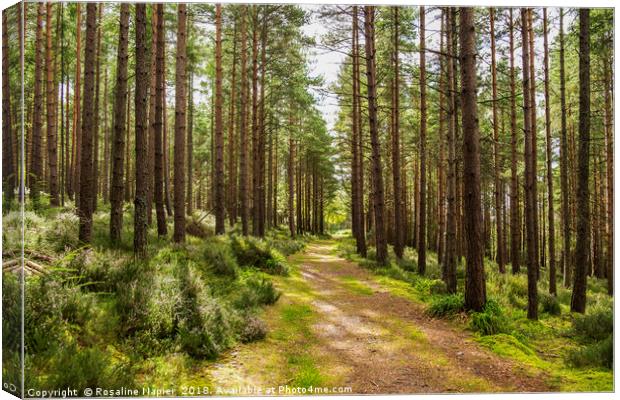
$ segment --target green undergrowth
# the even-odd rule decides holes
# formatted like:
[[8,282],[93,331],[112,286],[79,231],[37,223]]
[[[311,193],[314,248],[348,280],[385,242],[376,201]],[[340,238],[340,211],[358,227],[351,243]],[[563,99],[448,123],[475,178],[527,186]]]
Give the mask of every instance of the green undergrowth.
[[429,316],[449,319],[458,327],[466,328],[473,332],[475,340],[496,353],[525,365],[531,375],[542,373],[549,378],[547,383],[558,390],[585,391],[610,391],[613,385],[613,301],[606,293],[606,282],[595,278],[588,278],[587,310],[584,315],[570,313],[570,290],[558,285],[557,296],[549,295],[546,271],[542,270],[539,285],[539,321],[532,321],[527,318],[527,277],[524,271],[515,275],[510,273],[500,274],[493,260],[485,259],[488,302],[481,312],[465,312],[463,295],[465,274],[463,261],[457,265],[457,294],[448,294],[441,278],[441,268],[434,253],[427,253],[427,267],[424,276],[418,275],[415,250],[407,248],[402,260],[397,260],[391,250],[388,264],[380,267],[375,260],[375,248],[369,248],[367,257],[363,258],[356,254],[354,241],[349,237],[342,237],[338,245],[338,254],[377,274],[374,279],[385,287],[394,295],[424,305]]
[[[77,238],[78,222],[73,205],[52,210],[28,210],[25,215],[26,247],[40,254],[52,257],[52,261],[41,261],[50,273],[42,276],[29,275],[26,282],[25,318],[26,322],[26,387],[37,389],[103,387],[136,387],[155,382],[165,383],[171,367],[178,368],[172,383],[190,382],[196,378],[192,372],[197,366],[214,359],[237,343],[246,343],[263,339],[268,334],[267,325],[260,317],[262,308],[277,302],[281,293],[273,284],[274,277],[289,274],[290,268],[285,256],[303,249],[306,241],[286,238],[285,230],[270,231],[264,239],[244,237],[233,233],[217,237],[210,234],[210,219],[192,216],[196,236],[188,234],[185,244],[174,244],[167,238],[158,238],[155,226],[148,230],[148,260],[135,260],[133,256],[132,210],[125,210],[120,243],[112,243],[108,236],[109,207],[100,203],[93,219],[93,238],[91,246],[81,247]],[[3,273],[3,305],[8,322],[17,309],[9,301],[19,293],[19,283],[15,274]],[[10,212],[4,218],[3,240],[7,249],[19,249],[19,236],[8,227],[19,226],[19,216]],[[18,347],[8,328],[2,340],[8,350],[3,358],[9,364]]]

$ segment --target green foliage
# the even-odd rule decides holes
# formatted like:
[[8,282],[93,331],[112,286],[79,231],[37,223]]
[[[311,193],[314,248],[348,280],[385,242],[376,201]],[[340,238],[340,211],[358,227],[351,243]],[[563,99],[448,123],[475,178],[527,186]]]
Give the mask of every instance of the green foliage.
[[503,310],[497,302],[491,299],[489,299],[485,305],[482,312],[473,312],[471,317],[470,326],[472,329],[483,335],[492,335],[500,333],[505,333],[509,331],[509,321],[505,315]]
[[127,361],[119,362],[115,360],[107,353],[97,347],[85,348],[78,347],[76,343],[72,342],[58,350],[51,362],[51,368],[52,374],[42,382],[42,387],[52,389],[65,388],[69,387],[77,390],[81,394],[84,388],[112,388],[129,387],[133,385],[133,375],[130,365]]
[[228,244],[216,238],[206,241],[204,248],[204,257],[211,270],[217,275],[224,276],[235,279],[237,276],[237,263]]
[[234,324],[233,320],[234,316],[225,304],[210,295],[206,290],[203,282],[195,270],[190,266],[181,267],[180,275],[182,303],[179,309],[180,318],[179,325],[179,338],[182,348],[193,357],[213,359],[231,344]]
[[122,278],[116,281],[116,306],[123,335],[129,336],[140,331],[144,340],[170,337],[178,324],[178,310],[182,305],[181,288],[178,281],[172,276],[154,268],[148,264],[144,265],[138,262],[131,262],[124,266]]
[[426,311],[430,316],[437,317],[451,316],[463,311],[464,309],[464,299],[463,295],[459,294],[453,294],[449,295],[436,297],[432,300]]
[[548,314],[553,315],[561,315],[561,309],[560,304],[556,296],[551,295],[546,293],[539,293],[539,303],[541,311]]
[[267,305],[274,304],[279,298],[281,294],[274,286],[270,280],[260,277],[251,275],[244,279],[244,284],[238,292],[236,299],[233,302],[234,307],[240,310],[246,310],[250,308],[262,305]]
[[254,267],[270,274],[279,275],[288,275],[288,266],[283,255],[276,250],[272,248],[263,240],[251,237],[240,237],[232,234],[231,239],[231,244],[232,250],[239,264],[246,267]]
[[568,363],[576,367],[603,367],[611,369],[613,366],[613,335],[609,335],[608,337],[600,341],[595,342],[577,349],[569,351],[567,358]]
[[243,327],[240,333],[240,342],[247,343],[263,339],[267,333],[267,327],[264,321],[257,317],[253,316],[247,316],[243,324]]
[[585,315],[576,315],[573,321],[573,328],[576,335],[584,342],[592,342],[605,340],[609,335],[613,334],[613,309],[609,307],[598,306],[588,310]]

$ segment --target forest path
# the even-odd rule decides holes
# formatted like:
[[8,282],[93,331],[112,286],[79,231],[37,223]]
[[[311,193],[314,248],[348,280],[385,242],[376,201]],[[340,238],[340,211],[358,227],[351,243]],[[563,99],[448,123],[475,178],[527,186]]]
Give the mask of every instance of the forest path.
[[449,322],[426,317],[422,306],[393,293],[370,272],[338,256],[335,240],[319,240],[309,243],[304,252],[290,258],[297,267],[290,277],[278,278],[277,285],[284,293],[276,306],[269,308],[263,317],[270,327],[270,332],[264,341],[241,346],[215,365],[211,375],[214,387],[248,385],[264,388],[274,387],[271,394],[295,394],[287,390],[297,386],[328,387],[335,395],[338,391],[332,387],[349,387],[352,393],[366,394],[464,392],[535,392],[552,390],[545,383],[545,376],[534,376],[523,366],[499,357],[478,345],[469,334]]

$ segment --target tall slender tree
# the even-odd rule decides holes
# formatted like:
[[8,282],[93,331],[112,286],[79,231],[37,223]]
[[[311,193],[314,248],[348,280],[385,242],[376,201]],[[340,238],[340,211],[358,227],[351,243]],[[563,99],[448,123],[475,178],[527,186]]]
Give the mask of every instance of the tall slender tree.
[[136,31],[135,50],[136,59],[135,66],[136,85],[135,94],[135,158],[136,162],[135,175],[136,183],[134,205],[134,253],[142,258],[147,256],[147,230],[148,226],[147,213],[147,201],[149,172],[148,167],[148,105],[149,97],[148,93],[149,81],[150,61],[148,51],[146,5],[143,2],[135,5],[136,10],[135,33]]
[[387,262],[387,242],[385,234],[384,215],[384,193],[381,160],[381,152],[379,140],[378,125],[376,75],[375,24],[375,6],[364,6],[364,28],[366,57],[367,94],[368,98],[368,113],[372,152],[372,169],[373,195],[374,221],[377,261],[381,266]]
[[46,8],[46,66],[47,80],[46,84],[47,94],[47,107],[46,111],[47,117],[47,151],[48,173],[48,180],[51,206],[56,206],[60,205],[59,197],[58,178],[58,155],[56,113],[57,92],[54,64],[54,53],[52,27],[53,5],[49,1]]
[[37,11],[35,45],[35,64],[34,87],[33,99],[34,103],[32,130],[32,150],[31,163],[32,167],[29,174],[30,182],[30,197],[34,200],[38,200],[42,178],[43,180],[43,156],[42,152],[43,130],[43,125],[42,116],[44,115],[43,102],[43,93],[44,88],[43,71],[43,50],[44,42],[43,19],[45,11],[45,4],[42,2],[38,4]]
[[[93,151],[94,115],[95,111],[94,107],[95,83],[95,66],[97,22],[97,3],[87,3],[87,9],[86,46],[85,46],[83,95],[84,102],[82,110],[82,137],[81,166],[86,171],[92,171],[93,157]],[[79,219],[79,240],[84,243],[90,243],[92,232],[92,198],[94,195],[94,177],[88,173],[80,177],[80,199],[78,211]]]
[[248,210],[249,206],[248,197],[248,157],[247,153],[248,149],[247,139],[248,135],[247,130],[247,103],[248,95],[247,72],[247,33],[246,29],[247,9],[248,5],[242,5],[241,22],[241,92],[240,96],[241,103],[239,131],[239,144],[240,148],[239,167],[239,192],[240,214],[242,225],[242,231],[243,235],[248,235]]
[[467,236],[465,302],[465,308],[472,310],[482,310],[486,302],[486,289],[483,259],[483,255],[480,180],[480,140],[478,127],[477,104],[475,30],[473,18],[474,10],[470,7],[461,7],[459,11],[460,17],[460,57],[462,87],[461,91],[462,107],[463,142],[463,203],[467,212],[464,219],[464,226]]
[[216,219],[215,234],[223,234],[225,230],[224,179],[224,158],[223,149],[224,143],[222,119],[222,27],[221,4],[216,5],[216,68],[215,96],[215,166],[215,215]]
[[532,162],[533,152],[533,138],[534,134],[532,122],[531,101],[531,84],[530,53],[527,48],[529,41],[528,12],[530,11],[526,8],[521,8],[522,39],[523,47],[522,55],[524,126],[525,143],[524,147],[525,163],[525,205],[527,248],[528,293],[528,318],[533,319],[538,319],[537,281],[538,275],[538,258],[536,242],[537,238],[536,231],[534,210],[536,207],[536,199],[534,189],[536,183],[534,167],[535,162]]
[[[400,116],[399,111],[400,105],[399,101],[400,93],[400,79],[399,46],[400,37],[399,26],[399,7],[392,7],[394,27],[393,28],[393,36],[392,65],[393,69],[392,94],[392,108],[391,112],[392,122],[391,132],[392,146],[391,152],[392,156],[393,191],[394,195],[394,229],[395,233],[394,242],[394,252],[398,258],[402,258],[404,249],[404,235],[405,231],[404,226],[405,218],[403,208],[401,170],[400,151]],[[424,42],[422,38],[423,34],[421,32],[421,40],[420,59],[422,64],[424,58]],[[421,25],[424,21],[423,12],[424,8],[421,6]],[[419,253],[418,261],[423,260],[423,253]],[[421,83],[423,73],[421,71]]]
[[509,27],[510,67],[510,114],[511,136],[511,173],[510,196],[510,209],[511,249],[510,253],[511,257],[512,273],[515,274],[519,272],[520,268],[520,261],[521,235],[519,209],[519,190],[517,160],[517,122],[516,99],[515,67],[514,54],[514,30],[513,9],[509,8]]
[[587,270],[590,246],[590,223],[589,160],[590,154],[589,150],[590,142],[590,85],[590,10],[582,7],[579,11],[579,137],[578,160],[577,200],[577,245],[575,253],[575,266],[573,290],[571,300],[571,311],[575,312],[584,313],[586,308]]
[[178,18],[176,56],[176,75],[175,98],[175,128],[174,151],[174,228],[173,241],[182,243],[185,239],[185,157],[186,135],[186,68],[187,62],[186,58],[187,36],[187,5],[179,3],[177,9]]
[[356,249],[358,254],[366,257],[366,234],[364,226],[363,160],[362,145],[361,115],[360,76],[360,56],[359,33],[359,10],[358,6],[353,6],[352,37],[352,124],[353,131],[352,140],[353,163],[356,167],[352,169],[352,184],[355,188],[354,192],[356,196],[351,200],[356,204],[352,205],[353,212],[352,219],[355,226]]
[[426,94],[426,77],[425,44],[425,8],[420,5],[420,49],[419,53],[420,69],[420,76],[419,80],[420,86],[420,124],[419,169],[419,191],[420,195],[418,207],[418,226],[419,228],[417,236],[418,240],[417,246],[418,258],[418,273],[422,275],[426,272],[426,247],[427,225],[427,208],[426,157],[426,121],[427,117]]
[[571,254],[571,220],[569,204],[569,187],[568,172],[569,164],[567,126],[566,87],[565,68],[564,27],[563,28],[564,12],[562,8],[560,10],[559,35],[560,91],[561,115],[560,168],[560,177],[562,200],[561,206],[562,210],[563,242],[563,254],[562,258],[563,268],[563,282],[565,287],[569,287],[571,279],[571,262],[572,258]]
[[16,186],[16,171],[14,167],[13,156],[13,145],[14,135],[10,118],[11,112],[10,88],[9,69],[10,69],[9,56],[8,17],[8,9],[2,10],[2,116],[2,141],[3,145],[2,160],[2,179],[3,195],[10,207],[12,201],[14,197],[14,190]]
[[543,8],[544,52],[544,71],[545,77],[544,81],[545,103],[545,118],[546,140],[547,187],[548,205],[548,222],[549,282],[549,292],[554,295],[557,293],[556,282],[555,247],[555,232],[554,209],[553,175],[552,158],[551,117],[550,115],[549,64],[548,35],[548,27],[547,8]]
[[117,57],[116,81],[114,111],[114,124],[112,154],[112,177],[110,197],[110,239],[115,242],[120,242],[121,236],[123,213],[123,203],[124,185],[123,181],[124,171],[125,123],[126,116],[127,88],[128,39],[129,31],[129,5],[122,2],[120,13],[120,22]]
[[495,11],[494,7],[489,7],[490,27],[491,51],[492,98],[493,98],[492,108],[493,130],[494,173],[494,186],[495,210],[497,252],[496,259],[500,273],[505,273],[504,247],[503,236],[502,201],[502,197],[501,164],[499,148],[499,132],[497,87],[496,58],[495,27]]
[[154,201],[156,206],[157,226],[158,236],[166,236],[167,232],[166,213],[164,207],[164,147],[163,143],[164,139],[164,87],[165,83],[164,70],[164,47],[165,43],[164,20],[164,4],[157,4],[157,27],[156,66],[156,89],[155,110],[154,165]]

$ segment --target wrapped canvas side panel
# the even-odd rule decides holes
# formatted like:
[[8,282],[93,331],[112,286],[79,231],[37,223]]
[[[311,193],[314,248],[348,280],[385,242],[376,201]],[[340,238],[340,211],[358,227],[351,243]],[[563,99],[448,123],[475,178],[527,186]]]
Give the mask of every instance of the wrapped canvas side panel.
[[2,261],[3,265],[2,284],[2,389],[11,394],[22,398],[23,392],[24,341],[23,316],[24,285],[23,252],[23,208],[24,190],[20,190],[23,186],[23,120],[22,116],[23,102],[22,58],[23,54],[23,17],[21,3],[5,9],[2,13]]

